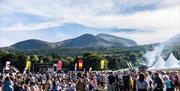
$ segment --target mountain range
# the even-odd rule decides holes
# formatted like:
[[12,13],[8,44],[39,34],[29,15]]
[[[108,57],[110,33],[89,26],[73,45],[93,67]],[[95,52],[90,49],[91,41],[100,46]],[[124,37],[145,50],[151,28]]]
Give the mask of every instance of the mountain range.
[[[131,47],[138,46],[136,42],[130,39],[123,38],[108,34],[101,33],[96,35],[90,34],[86,34],[79,36],[75,38],[65,40],[56,42],[49,42],[35,39],[31,39],[19,42],[14,44],[10,46],[5,48],[0,48],[3,49],[7,49],[24,50],[37,50],[44,49],[61,48],[79,48],[96,47]],[[161,42],[165,45],[164,48],[166,50],[173,50],[177,49],[177,46],[179,49],[180,43],[180,33],[178,34],[177,34],[166,41],[165,42]]]
[[10,48],[18,50],[29,50],[44,49],[48,49],[57,47],[66,48],[78,48],[95,47],[128,47],[137,46],[137,43],[134,41],[133,40],[124,38],[111,35],[102,33],[100,34],[95,35],[89,34],[85,34],[78,37],[61,41],[55,42],[49,42],[35,39],[31,39],[19,42],[14,44],[9,47]]

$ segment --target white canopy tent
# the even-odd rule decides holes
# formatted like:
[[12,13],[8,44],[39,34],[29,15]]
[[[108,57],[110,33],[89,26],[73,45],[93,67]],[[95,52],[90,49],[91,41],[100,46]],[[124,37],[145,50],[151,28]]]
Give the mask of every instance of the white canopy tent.
[[150,68],[148,69],[152,69],[152,70],[165,68],[165,62],[161,56],[160,58],[159,56],[158,61],[156,61],[156,63]]
[[158,61],[150,68],[147,70],[180,70],[180,60],[178,61],[175,56],[171,53],[166,61],[163,60],[162,57],[159,57]]
[[171,68],[175,65],[179,63],[179,62],[173,54],[171,53],[168,58],[165,64],[166,69],[167,68]]

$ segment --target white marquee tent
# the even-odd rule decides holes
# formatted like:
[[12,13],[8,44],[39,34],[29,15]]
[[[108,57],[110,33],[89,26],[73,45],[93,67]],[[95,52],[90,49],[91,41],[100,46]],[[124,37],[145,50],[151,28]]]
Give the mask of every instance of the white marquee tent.
[[180,70],[180,61],[177,60],[175,56],[171,53],[166,61],[163,60],[162,57],[159,57],[158,61],[150,68],[148,69],[151,70],[172,70],[177,69],[175,70]]
[[156,63],[149,69],[160,69],[165,68],[164,64],[165,66],[165,62],[161,56],[160,58],[159,56],[158,61],[156,61]]
[[167,68],[172,68],[174,64],[175,65],[179,63],[179,62],[173,54],[171,53],[166,61],[165,66]]

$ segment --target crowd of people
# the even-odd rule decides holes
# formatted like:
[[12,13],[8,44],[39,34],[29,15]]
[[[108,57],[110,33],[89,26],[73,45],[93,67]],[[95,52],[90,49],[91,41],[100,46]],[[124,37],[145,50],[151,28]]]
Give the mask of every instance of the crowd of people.
[[75,72],[59,73],[55,72],[37,73],[33,73],[29,72],[25,73],[22,74],[17,72],[13,73],[9,73],[5,74],[6,73],[0,73],[0,91],[180,91],[180,72],[170,71],[172,72],[155,72],[147,71],[143,72],[137,71],[126,71],[122,72],[118,71],[120,72]]

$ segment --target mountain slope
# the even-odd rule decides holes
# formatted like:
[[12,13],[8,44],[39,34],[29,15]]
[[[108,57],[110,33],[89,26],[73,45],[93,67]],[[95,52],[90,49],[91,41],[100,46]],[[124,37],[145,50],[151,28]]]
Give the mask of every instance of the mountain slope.
[[170,47],[176,46],[180,46],[180,33],[178,34],[177,34],[172,37],[166,41],[164,42],[165,46]]
[[108,41],[98,37],[91,34],[86,34],[82,35],[76,38],[63,41],[61,45],[59,46],[62,47],[105,47],[114,46],[111,44],[112,43]]
[[176,56],[177,59],[180,59],[180,33],[178,34],[177,34],[169,39],[167,41],[163,42],[164,48],[162,54],[167,60],[168,55],[171,53],[175,54],[173,55]]
[[115,36],[107,34],[102,33],[97,35],[95,36],[97,36],[111,42],[115,45],[120,46],[118,45],[129,47],[133,46],[137,46],[137,43],[135,41],[128,39]]
[[75,38],[62,41],[53,43],[48,42],[34,39],[27,40],[25,41],[19,42],[11,46],[10,47],[10,48],[20,50],[31,50],[46,49],[48,48],[49,49],[57,47],[63,47],[61,48],[70,47],[82,48],[91,47],[117,47],[115,46],[120,47],[127,47],[134,46],[138,45],[132,40],[118,37],[106,34],[93,35],[91,34],[85,34]]
[[48,42],[35,39],[29,39],[31,40],[27,40],[20,42],[17,43],[12,45],[11,47],[10,45],[11,48],[19,50],[26,50],[39,49],[49,48],[53,48],[55,45],[52,43],[50,43]]

